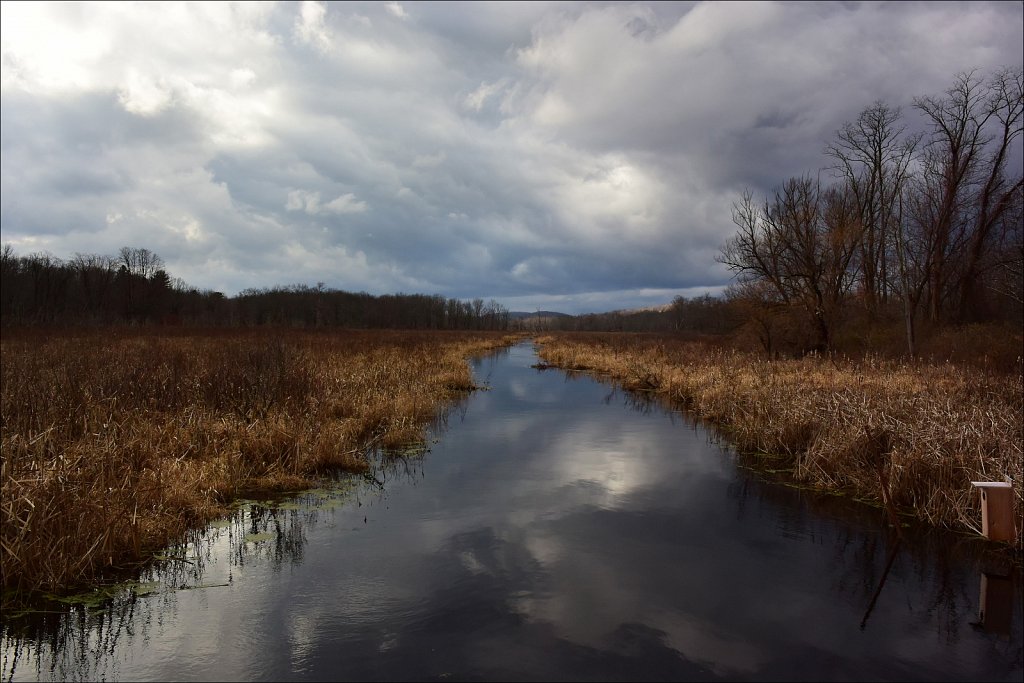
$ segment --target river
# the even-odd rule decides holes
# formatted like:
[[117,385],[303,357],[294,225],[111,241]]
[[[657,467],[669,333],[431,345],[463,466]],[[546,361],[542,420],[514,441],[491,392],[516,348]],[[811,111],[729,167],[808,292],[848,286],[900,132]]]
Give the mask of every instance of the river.
[[451,409],[425,454],[391,458],[369,475],[276,502],[254,501],[167,553],[169,557],[107,602],[3,620],[3,680],[1015,680],[1024,673],[1020,571],[983,539],[908,527],[899,543],[878,508],[778,484],[750,469],[706,428],[682,414],[584,375],[531,368],[538,361],[529,342],[473,362],[477,381],[488,385]]

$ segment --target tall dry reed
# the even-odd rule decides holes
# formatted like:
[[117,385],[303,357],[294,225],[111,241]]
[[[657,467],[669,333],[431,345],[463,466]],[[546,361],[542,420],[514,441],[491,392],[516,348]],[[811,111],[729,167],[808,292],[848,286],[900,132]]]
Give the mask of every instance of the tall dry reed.
[[247,491],[295,489],[312,484],[316,475],[332,468],[362,469],[369,449],[395,447],[423,439],[425,429],[458,394],[474,388],[466,356],[510,342],[496,333],[313,332],[152,333],[107,331],[87,333],[6,333],[1,343],[0,444],[2,455],[0,514],[0,559],[6,603],[33,591],[59,591],[95,580],[105,569],[141,561],[170,540],[224,512],[226,505]]
[[971,481],[1013,481],[1018,521],[1022,507],[1024,395],[1019,361],[1015,372],[987,372],[975,366],[910,362],[874,358],[767,360],[760,356],[669,337],[619,334],[560,334],[540,338],[542,359],[555,366],[607,374],[630,389],[655,392],[696,414],[722,431],[741,452],[772,456],[772,469],[790,468],[794,480],[826,490],[851,492],[857,496],[881,502],[889,498],[895,507],[933,525],[980,532],[980,505]]

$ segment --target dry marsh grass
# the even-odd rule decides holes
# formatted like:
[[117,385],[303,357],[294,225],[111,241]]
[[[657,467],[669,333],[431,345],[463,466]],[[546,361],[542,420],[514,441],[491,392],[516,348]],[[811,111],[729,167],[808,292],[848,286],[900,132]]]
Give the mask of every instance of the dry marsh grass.
[[1017,516],[1020,520],[1024,472],[1022,416],[1024,405],[1020,359],[1012,372],[987,372],[975,366],[946,363],[913,363],[869,357],[838,360],[815,358],[769,361],[760,356],[667,337],[619,334],[561,334],[538,338],[542,358],[553,366],[608,374],[629,389],[655,392],[698,415],[721,430],[741,452],[772,456],[774,469],[781,463],[795,480],[824,490],[841,491],[881,503],[889,498],[895,507],[933,525],[980,533],[981,517],[977,491],[969,483],[974,480],[1013,481]]
[[369,450],[396,447],[423,440],[425,428],[439,417],[457,395],[475,388],[466,357],[513,341],[496,333],[454,332],[258,332],[160,333],[107,331],[87,333],[7,333],[2,340],[2,383],[0,387],[0,444],[3,454],[0,544],[5,604],[37,591],[60,591],[93,581],[110,567],[123,567],[144,560],[171,540],[224,512],[229,502],[246,492],[295,489],[311,485],[318,474],[335,468],[365,469]]

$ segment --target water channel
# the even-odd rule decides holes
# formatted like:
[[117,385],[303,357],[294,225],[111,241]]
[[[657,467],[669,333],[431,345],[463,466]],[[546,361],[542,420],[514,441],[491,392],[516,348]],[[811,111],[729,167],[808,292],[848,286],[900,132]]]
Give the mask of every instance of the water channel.
[[426,455],[393,458],[369,476],[274,503],[253,502],[168,553],[169,558],[108,602],[3,621],[3,680],[1014,680],[1024,673],[1020,572],[986,542],[956,534],[908,529],[898,545],[877,508],[784,486],[746,468],[728,447],[686,416],[586,376],[530,367],[538,360],[529,342],[473,362],[477,380],[487,385],[450,412]]

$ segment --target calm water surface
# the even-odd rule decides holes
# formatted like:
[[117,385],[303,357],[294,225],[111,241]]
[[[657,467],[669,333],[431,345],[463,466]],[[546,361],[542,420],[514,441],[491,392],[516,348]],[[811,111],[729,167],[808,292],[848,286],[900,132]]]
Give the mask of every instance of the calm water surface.
[[180,555],[141,578],[142,584],[103,605],[6,620],[3,627],[4,680],[751,680],[1017,680],[1023,673],[1020,574],[984,542],[958,535],[912,532],[897,546],[879,510],[774,484],[743,468],[701,425],[589,378],[530,368],[537,360],[529,344],[475,362],[478,381],[489,384],[451,412],[427,455],[394,460],[364,480],[273,504],[251,503],[170,553]]

